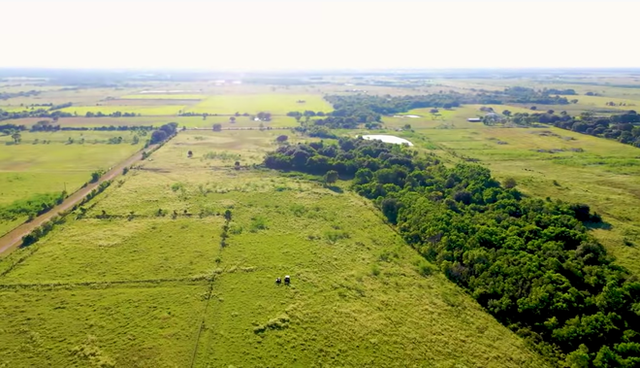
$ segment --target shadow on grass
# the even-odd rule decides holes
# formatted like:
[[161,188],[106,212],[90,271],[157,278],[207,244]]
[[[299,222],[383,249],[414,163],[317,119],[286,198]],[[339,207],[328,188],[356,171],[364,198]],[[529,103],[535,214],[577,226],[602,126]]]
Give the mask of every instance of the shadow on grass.
[[584,222],[585,227],[586,227],[590,230],[599,229],[606,230],[610,230],[614,227],[609,223],[605,222]]
[[340,194],[344,192],[342,188],[335,186],[328,186],[328,185],[324,187],[336,193],[340,193]]

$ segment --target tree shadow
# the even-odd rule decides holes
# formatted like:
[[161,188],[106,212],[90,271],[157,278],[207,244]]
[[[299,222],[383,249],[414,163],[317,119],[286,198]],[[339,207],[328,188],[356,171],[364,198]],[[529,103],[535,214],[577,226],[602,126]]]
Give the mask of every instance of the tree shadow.
[[343,193],[344,193],[343,189],[337,186],[328,186],[327,184],[326,188],[336,193],[342,194]]
[[614,227],[611,224],[603,221],[604,222],[584,222],[585,227],[586,227],[590,230],[599,229],[606,230],[610,230]]

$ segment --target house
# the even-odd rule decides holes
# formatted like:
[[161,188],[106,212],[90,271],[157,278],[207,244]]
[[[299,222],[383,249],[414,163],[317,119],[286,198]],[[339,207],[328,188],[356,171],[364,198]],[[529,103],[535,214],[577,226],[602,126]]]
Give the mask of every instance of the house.
[[483,120],[480,118],[476,117],[474,118],[468,118],[467,121],[470,122],[480,122]]

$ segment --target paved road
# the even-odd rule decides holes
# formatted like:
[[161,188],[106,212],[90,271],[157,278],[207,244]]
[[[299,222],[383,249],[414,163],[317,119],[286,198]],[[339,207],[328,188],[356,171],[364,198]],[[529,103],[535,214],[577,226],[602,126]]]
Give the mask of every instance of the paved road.
[[[80,189],[69,196],[59,205],[47,212],[37,217],[30,222],[24,223],[6,234],[0,238],[0,254],[10,251],[22,243],[22,237],[28,234],[34,229],[61,212],[69,209],[86,197],[86,195],[98,186],[102,182],[113,179],[122,173],[123,169],[142,159],[142,149],[129,158],[113,167],[95,183],[91,183],[85,187]],[[151,151],[155,148],[152,146],[145,150]]]

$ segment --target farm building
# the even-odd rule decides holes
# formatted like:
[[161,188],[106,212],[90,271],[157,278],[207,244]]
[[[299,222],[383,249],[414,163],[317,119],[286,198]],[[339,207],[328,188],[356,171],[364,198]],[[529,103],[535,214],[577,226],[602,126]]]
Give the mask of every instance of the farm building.
[[476,117],[474,118],[468,118],[467,121],[470,122],[480,122],[483,120],[480,118]]

